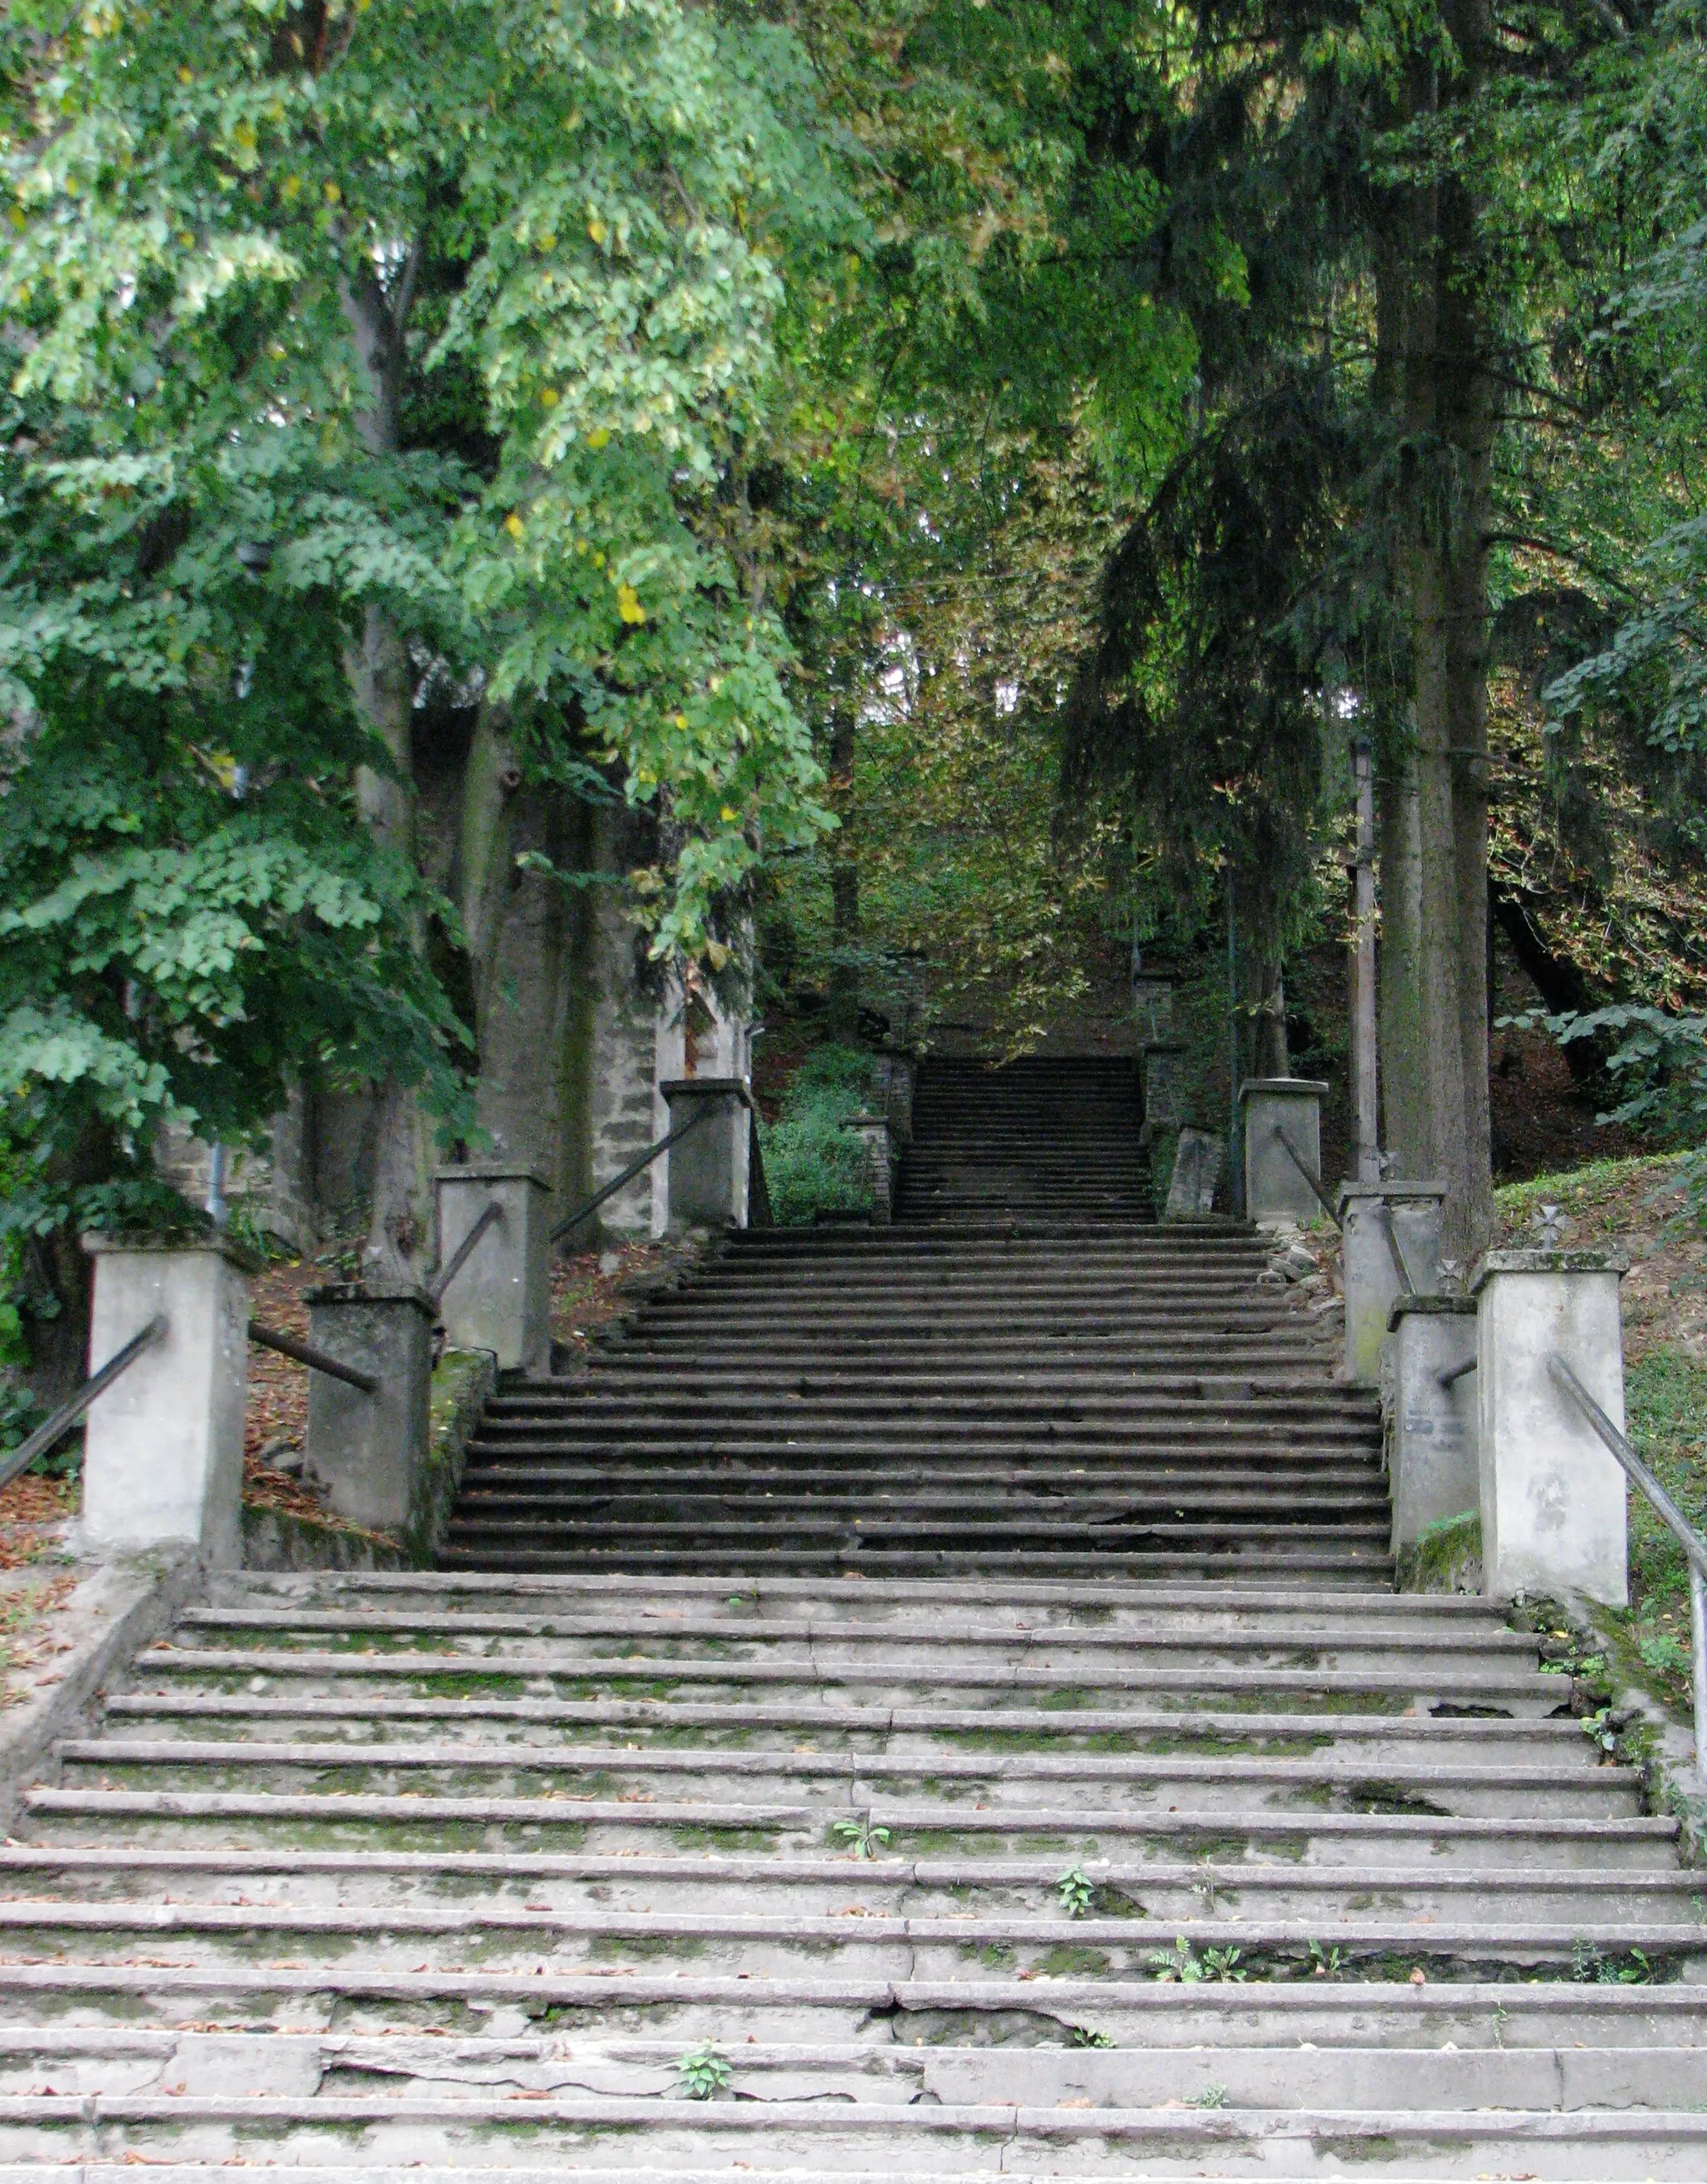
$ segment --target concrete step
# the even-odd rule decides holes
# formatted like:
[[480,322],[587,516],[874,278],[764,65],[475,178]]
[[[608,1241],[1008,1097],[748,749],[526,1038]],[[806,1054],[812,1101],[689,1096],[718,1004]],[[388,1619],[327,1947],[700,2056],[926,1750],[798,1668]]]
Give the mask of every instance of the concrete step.
[[[848,1915],[850,1895],[871,1915],[1060,1909],[1064,1857],[927,1854],[902,1859],[889,1852],[692,1852],[633,1846],[617,1852],[479,1852],[156,1847],[12,1844],[0,1850],[0,1884],[36,1893],[51,1878],[53,1896],[85,1903],[133,1898],[186,1903],[384,1906],[459,1900],[550,1909],[608,1903],[618,1909],[743,1909]],[[1702,1928],[1700,1880],[1673,1867],[1528,1863],[1437,1864],[1307,1864],[1256,1847],[1236,1861],[1177,1860],[1134,1846],[1085,1868],[1093,1910],[1163,1922],[1304,1925],[1313,1931],[1373,1912],[1461,1927],[1469,1921],[1510,1927],[1520,1914],[1577,1934],[1630,1920],[1636,1927]]]

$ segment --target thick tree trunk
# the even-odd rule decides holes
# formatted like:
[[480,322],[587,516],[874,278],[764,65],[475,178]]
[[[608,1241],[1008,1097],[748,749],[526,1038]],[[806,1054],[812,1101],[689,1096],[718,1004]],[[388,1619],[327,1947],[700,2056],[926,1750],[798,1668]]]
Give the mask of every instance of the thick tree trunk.
[[[1442,1248],[1465,1261],[1485,1245],[1493,1232],[1488,1084],[1487,952],[1487,546],[1491,497],[1492,410],[1481,255],[1472,203],[1455,176],[1434,175],[1396,201],[1397,236],[1379,255],[1381,339],[1389,350],[1377,378],[1394,410],[1399,437],[1397,589],[1412,654],[1412,711],[1406,764],[1414,805],[1415,933],[1387,922],[1383,978],[1396,986],[1388,1016],[1403,1034],[1383,1062],[1401,1168],[1438,1176],[1447,1185]],[[1472,90],[1491,34],[1481,0],[1462,0],[1451,25],[1463,64],[1444,89],[1437,70],[1417,66],[1405,119],[1421,119]],[[1404,811],[1389,815],[1384,833],[1400,844],[1411,829]],[[1402,874],[1384,875],[1384,899],[1406,893]]]
[[[372,1199],[363,1258],[364,1279],[377,1288],[417,1284],[425,1272],[432,1251],[432,1134],[414,1088],[390,1082],[377,1088]],[[401,858],[412,861],[416,851],[413,759],[413,677],[404,637],[382,608],[368,608],[361,638],[345,663],[358,711],[388,754],[390,770],[361,769],[357,783],[359,809],[377,838]],[[413,283],[411,266],[405,266],[394,296],[388,298],[371,276],[343,285],[340,298],[361,367],[365,401],[356,426],[370,454],[389,454],[398,447],[398,399],[404,364],[403,337]]]

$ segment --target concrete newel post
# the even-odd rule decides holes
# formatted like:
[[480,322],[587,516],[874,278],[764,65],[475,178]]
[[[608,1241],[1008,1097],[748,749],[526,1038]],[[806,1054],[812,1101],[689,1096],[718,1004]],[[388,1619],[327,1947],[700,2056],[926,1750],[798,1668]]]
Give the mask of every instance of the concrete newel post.
[[1342,1184],[1337,1196],[1345,1312],[1345,1371],[1350,1380],[1372,1385],[1378,1378],[1381,1353],[1395,1301],[1409,1294],[1429,1295],[1437,1288],[1443,1184],[1420,1183]]
[[1630,1262],[1622,1252],[1522,1249],[1490,1251],[1479,1263],[1471,1288],[1476,1298],[1481,1509],[1485,1590],[1490,1593],[1576,1591],[1615,1607],[1627,1603],[1626,1481],[1621,1468],[1576,1402],[1549,1374],[1548,1359],[1557,1352],[1621,1431],[1625,1424],[1620,1282]]
[[917,1075],[917,1059],[909,1049],[888,1047],[879,1050],[873,1069],[873,1105],[885,1116],[892,1140],[899,1146],[911,1142],[912,1104]]
[[891,1134],[888,1120],[884,1115],[862,1113],[847,1119],[843,1127],[859,1137],[873,1193],[873,1220],[881,1226],[892,1221],[894,1195],[894,1164]]
[[304,1469],[323,1487],[335,1512],[351,1521],[389,1532],[409,1532],[420,1515],[429,1451],[430,1390],[434,1305],[423,1292],[412,1289],[371,1293],[355,1284],[334,1284],[309,1292],[310,1341],[340,1362],[371,1375],[379,1383],[371,1395],[319,1371],[310,1371]]
[[671,1132],[678,1131],[700,1114],[706,1117],[689,1134],[667,1153],[668,1227],[672,1234],[690,1227],[745,1228],[748,1219],[749,1118],[753,1102],[746,1079],[735,1078],[697,1078],[665,1081],[660,1088],[667,1102]]
[[89,1349],[96,1370],[158,1314],[166,1322],[164,1335],[143,1351],[87,1412],[84,1451],[82,1544],[93,1555],[129,1554],[170,1543],[192,1542],[217,1568],[241,1563],[241,1502],[249,1308],[248,1262],[232,1246],[218,1238],[185,1245],[122,1241],[95,1234],[84,1240],[96,1262]]
[[1184,1042],[1151,1039],[1141,1050],[1141,1088],[1145,1141],[1179,1130],[1185,1123],[1185,1060],[1186,1050]]
[[1304,1226],[1325,1209],[1299,1162],[1320,1179],[1320,1106],[1329,1087],[1319,1080],[1272,1078],[1247,1080],[1239,1089],[1242,1129],[1246,1216],[1259,1228]]
[[493,1351],[498,1369],[535,1373],[549,1370],[550,1343],[549,1186],[537,1172],[496,1164],[470,1164],[440,1169],[435,1178],[439,1265],[447,1267],[489,1202],[498,1205],[499,1218],[487,1228],[440,1297],[439,1315],[451,1348]]
[[1389,1352],[1391,1375],[1388,1456],[1392,1508],[1392,1551],[1396,1556],[1415,1544],[1428,1526],[1478,1511],[1480,1501],[1475,1373],[1476,1353],[1476,1304],[1465,1295],[1427,1294],[1399,1296],[1391,1306]]

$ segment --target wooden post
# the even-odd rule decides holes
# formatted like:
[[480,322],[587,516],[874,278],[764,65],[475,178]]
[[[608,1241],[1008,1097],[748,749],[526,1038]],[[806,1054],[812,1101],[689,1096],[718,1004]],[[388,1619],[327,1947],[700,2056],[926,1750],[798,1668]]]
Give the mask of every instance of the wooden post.
[[1369,741],[1359,738],[1353,750],[1356,789],[1356,844],[1354,866],[1354,925],[1351,962],[1351,1030],[1356,1141],[1356,1180],[1365,1184],[1380,1182],[1376,1021],[1375,819],[1371,755]]

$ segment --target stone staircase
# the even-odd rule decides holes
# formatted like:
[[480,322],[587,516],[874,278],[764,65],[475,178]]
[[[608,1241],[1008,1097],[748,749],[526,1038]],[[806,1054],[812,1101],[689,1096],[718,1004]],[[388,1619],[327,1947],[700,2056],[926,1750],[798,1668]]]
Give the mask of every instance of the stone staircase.
[[[134,1669],[25,1802],[0,1853],[0,2180],[75,2164],[81,2184],[239,2164],[339,2184],[390,2176],[507,2184],[585,2173],[665,2184],[1041,2177],[1699,2179],[1707,2173],[1707,1875],[1679,1866],[1675,1821],[1644,1812],[1639,1774],[1602,1758],[1569,1713],[1570,1685],[1481,1601],[1395,1595],[1375,1544],[1300,1502],[1335,1472],[1366,1503],[1371,1443],[1361,1412],[1262,1411],[1279,1385],[1335,1391],[1247,1237],[967,1219],[743,1244],[570,1396],[531,1467],[499,1433],[480,1466],[579,1473],[565,1500],[634,1493],[653,1471],[708,1474],[721,1517],[677,1479],[674,1529],[566,1548],[592,1566],[530,1571],[513,1540],[499,1568],[225,1577]],[[711,1416],[611,1400],[566,1457],[555,1437],[631,1356],[637,1377],[686,1387],[689,1357],[753,1401]],[[896,1374],[913,1390],[891,1415],[808,1393],[807,1453],[789,1449],[788,1379],[832,1374],[814,1334],[851,1380]],[[1191,1534],[1086,1546],[1104,1492],[1148,1506],[1163,1482]],[[869,1496],[888,1482],[892,1527],[814,1545],[794,1504]],[[986,1535],[892,1530],[936,1490],[998,1512]],[[1068,1507],[1018,1542],[1003,1512],[1083,1464]],[[1055,1344],[1069,1361],[1012,1412],[1002,1403]],[[968,1262],[996,1304],[967,1318],[949,1295]],[[765,1379],[767,1323],[786,1365]]]

